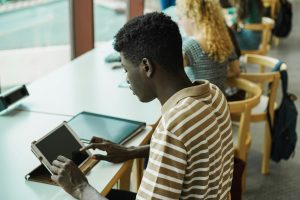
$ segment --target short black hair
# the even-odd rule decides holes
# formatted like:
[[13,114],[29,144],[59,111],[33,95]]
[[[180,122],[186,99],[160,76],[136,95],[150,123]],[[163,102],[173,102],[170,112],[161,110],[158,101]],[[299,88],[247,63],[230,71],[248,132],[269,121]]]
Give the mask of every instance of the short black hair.
[[153,12],[134,18],[126,23],[118,32],[115,37],[114,45],[114,49],[119,52],[122,52],[125,58],[129,60],[134,64],[138,65],[143,58],[148,58],[150,61],[160,65],[169,72],[177,73],[183,68],[182,45],[182,40],[179,29],[176,23],[172,21],[170,17],[162,13]]

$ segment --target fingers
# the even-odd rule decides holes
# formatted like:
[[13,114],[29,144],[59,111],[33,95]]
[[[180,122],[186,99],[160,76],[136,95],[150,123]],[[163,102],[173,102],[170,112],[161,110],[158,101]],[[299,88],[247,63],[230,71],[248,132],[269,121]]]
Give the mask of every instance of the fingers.
[[96,154],[92,156],[92,158],[98,160],[102,160],[114,163],[119,163],[124,162],[124,159],[118,156],[112,156],[106,155]]
[[90,144],[80,149],[80,151],[85,151],[89,149],[95,149],[95,143],[91,143],[93,144]]
[[62,174],[52,174],[51,176],[51,180],[58,184],[58,185],[62,186],[62,181],[61,183],[63,176]]
[[91,140],[90,139],[90,143],[100,143],[106,141],[102,138],[98,138],[100,137],[93,136]]
[[108,161],[111,159],[107,156],[99,154],[96,154],[92,156],[92,158],[98,160],[103,160]]
[[101,142],[103,143],[94,143],[90,144],[85,147],[81,148],[80,151],[84,151],[90,149],[97,149],[95,148],[105,151],[107,150],[107,145],[109,145],[105,142]]
[[59,168],[57,167],[52,165],[51,167],[50,165],[50,169],[53,174],[57,175],[59,172]]
[[57,158],[57,160],[64,163],[68,162],[72,161],[71,160],[61,155],[60,154]]
[[101,143],[105,142],[108,143],[112,143],[112,142],[103,138],[98,138],[100,137],[93,136],[91,140],[90,139],[90,143]]
[[56,160],[53,161],[51,166],[50,167],[50,171],[51,169],[52,173],[57,175],[57,174],[61,173],[62,170],[65,166],[65,164],[70,162],[72,161],[67,158],[63,156],[58,156]]
[[95,137],[95,136],[90,140],[90,144],[85,147],[81,148],[80,151],[85,151],[89,149],[96,149],[96,148],[101,150],[106,151],[109,145],[114,143],[111,142],[111,141],[103,139],[104,138]]
[[52,163],[53,166],[60,168],[62,168],[64,164],[63,162],[56,160],[55,159]]

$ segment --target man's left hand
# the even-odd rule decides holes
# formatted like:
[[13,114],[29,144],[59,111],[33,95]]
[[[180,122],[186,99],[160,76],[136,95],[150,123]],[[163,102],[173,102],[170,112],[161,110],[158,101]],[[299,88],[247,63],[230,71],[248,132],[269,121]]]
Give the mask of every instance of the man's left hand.
[[81,199],[81,195],[83,190],[87,187],[89,186],[87,178],[85,176],[75,164],[69,159],[63,156],[58,156],[57,159],[52,162],[52,166],[50,168],[53,174],[51,177],[51,179],[63,188],[67,193],[71,194],[74,198],[79,199]]

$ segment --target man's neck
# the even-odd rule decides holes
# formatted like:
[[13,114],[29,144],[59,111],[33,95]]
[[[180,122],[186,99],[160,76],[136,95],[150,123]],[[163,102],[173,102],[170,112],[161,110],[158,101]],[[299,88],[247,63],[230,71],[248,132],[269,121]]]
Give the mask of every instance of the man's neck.
[[185,88],[190,87],[193,85],[192,83],[185,74],[183,75],[175,76],[171,78],[167,78],[160,82],[159,86],[157,88],[157,97],[161,104],[162,105],[172,96],[179,91]]

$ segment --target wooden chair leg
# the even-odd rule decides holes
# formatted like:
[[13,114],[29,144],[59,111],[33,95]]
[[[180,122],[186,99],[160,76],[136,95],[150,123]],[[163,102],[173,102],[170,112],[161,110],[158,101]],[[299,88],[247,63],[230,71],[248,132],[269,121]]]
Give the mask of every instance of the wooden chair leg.
[[246,190],[246,183],[247,169],[247,164],[246,164],[242,177],[242,192],[243,194]]
[[279,38],[275,36],[272,36],[272,42],[275,46],[276,47],[280,46],[279,45]]
[[127,161],[127,165],[128,165],[125,170],[122,176],[119,181],[119,189],[130,191],[130,178],[133,162],[131,161]]
[[[246,185],[247,169],[247,161],[245,167],[242,178],[242,192],[244,193],[246,190]],[[252,139],[251,141],[251,136],[250,134],[252,133],[248,132],[246,142],[247,147],[246,150],[247,148],[246,154],[246,158],[248,158],[248,154],[250,149]]]
[[262,160],[261,173],[264,174],[268,174],[269,172],[270,152],[271,154],[271,135],[269,125],[267,121],[265,124],[264,142],[263,147],[263,156]]
[[133,190],[135,192],[137,192],[139,188],[143,175],[144,165],[144,159],[136,159],[134,160],[132,176]]

